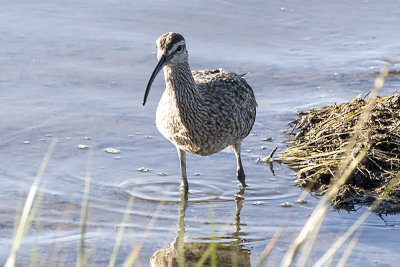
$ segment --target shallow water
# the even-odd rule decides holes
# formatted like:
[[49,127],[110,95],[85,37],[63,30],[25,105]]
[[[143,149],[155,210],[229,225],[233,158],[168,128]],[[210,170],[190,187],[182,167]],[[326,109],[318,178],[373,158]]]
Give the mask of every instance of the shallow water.
[[[255,265],[266,245],[280,226],[286,225],[268,261],[271,266],[277,265],[318,202],[318,198],[305,194],[293,183],[295,174],[283,165],[274,165],[275,176],[266,165],[256,164],[256,159],[267,155],[276,146],[279,153],[284,151],[286,135],[280,133],[295,116],[296,111],[350,100],[360,94],[367,94],[377,73],[385,60],[399,58],[400,39],[398,33],[400,6],[396,1],[382,3],[363,1],[322,3],[318,1],[280,1],[276,3],[261,1],[154,1],[84,1],[37,1],[33,4],[17,1],[2,7],[0,14],[0,33],[3,41],[0,52],[1,127],[0,138],[0,262],[4,262],[11,248],[15,213],[20,209],[52,139],[58,140],[41,184],[42,200],[41,214],[35,221],[40,223],[40,231],[29,231],[17,256],[17,264],[23,266],[28,264],[32,245],[38,244],[38,260],[46,267],[50,263],[70,266],[75,264],[80,235],[80,214],[87,165],[92,166],[86,246],[91,249],[90,266],[107,265],[129,200],[134,197],[116,264],[122,264],[135,246],[144,242],[135,264],[146,266],[155,251],[169,248],[179,232],[178,221],[183,219],[185,247],[201,253],[213,234],[220,243],[242,250],[240,258]],[[240,73],[250,72],[246,78],[254,90],[259,105],[256,122],[251,134],[243,143],[243,161],[249,187],[241,193],[235,178],[236,162],[233,152],[226,151],[204,158],[188,156],[187,163],[190,188],[189,200],[185,212],[180,212],[179,165],[175,148],[159,134],[155,126],[155,109],[164,87],[161,75],[155,80],[145,108],[141,103],[147,81],[156,63],[154,40],[166,31],[178,31],[186,37],[192,69],[221,68]],[[400,215],[382,217],[371,214],[363,226],[356,246],[347,263],[352,265],[395,266],[400,259]],[[367,208],[362,207],[357,212],[329,211],[313,250],[310,262],[314,262]],[[381,95],[391,94],[400,87],[399,78],[394,76],[388,78]],[[104,149],[110,147],[120,150],[119,154],[106,153]],[[303,193],[307,204],[294,203]],[[345,249],[341,249],[332,262],[338,262]],[[292,206],[286,209],[280,205],[288,201]],[[78,149],[78,145],[88,145],[90,149]],[[148,172],[137,171],[142,167],[149,168]],[[261,141],[271,136],[272,141]]]

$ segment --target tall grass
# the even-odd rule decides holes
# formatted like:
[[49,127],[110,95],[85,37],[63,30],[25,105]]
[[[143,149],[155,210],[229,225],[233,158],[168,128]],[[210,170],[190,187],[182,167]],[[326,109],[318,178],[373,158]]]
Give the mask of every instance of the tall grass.
[[[369,147],[360,148],[356,143],[357,137],[361,132],[368,119],[375,104],[375,100],[381,88],[383,87],[385,79],[389,72],[390,62],[384,66],[376,79],[371,94],[372,101],[370,101],[364,110],[354,128],[354,132],[347,145],[346,146],[345,150],[347,154],[339,170],[335,175],[336,177],[335,181],[331,187],[321,200],[297,237],[291,245],[282,262],[282,266],[288,266],[292,263],[295,256],[303,244],[313,236],[315,241],[315,236],[318,232],[327,212],[331,200],[338,192],[340,188],[346,181],[357,166],[359,162],[363,159],[367,152]],[[300,266],[304,266],[308,258],[309,253],[311,249],[308,249],[302,256],[300,259]],[[313,242],[309,244],[312,246]]]
[[207,259],[210,259],[210,264],[212,267],[216,267],[217,265],[217,244],[215,240],[214,217],[215,219],[214,211],[210,205],[210,235],[212,241],[209,245],[208,249],[204,252],[202,256],[196,264],[195,267],[198,267],[203,266]]
[[30,189],[23,209],[21,217],[16,230],[12,246],[11,251],[7,260],[4,267],[11,267],[15,266],[16,255],[21,245],[23,237],[29,225],[29,215],[31,211],[39,185],[44,173],[50,159],[56,143],[56,139],[53,139],[50,145],[48,150],[43,159],[39,168],[38,172]]
[[385,189],[372,204],[370,208],[361,215],[356,221],[343,235],[339,237],[327,252],[316,262],[314,266],[317,267],[322,266],[329,258],[333,256],[340,246],[342,246],[347,239],[358,229],[367,218],[370,214],[372,212],[376,209],[383,200],[385,200],[388,195],[395,185],[396,186],[400,181],[400,172],[388,185]]
[[121,226],[119,229],[114,246],[110,259],[108,267],[113,267],[115,264],[117,257],[119,249],[122,239],[125,227],[125,225],[127,222],[129,218],[131,209],[132,209],[134,202],[134,198],[130,198],[127,205],[121,224]]
[[167,202],[163,201],[158,204],[157,208],[149,222],[144,232],[144,235],[142,239],[133,249],[126,259],[123,265],[124,267],[128,267],[133,265],[137,259],[144,243],[146,239],[158,218],[163,206],[163,205]]
[[81,208],[80,232],[80,239],[77,258],[76,265],[78,267],[82,267],[86,266],[88,258],[88,257],[85,253],[85,240],[86,226],[88,214],[88,203],[90,187],[91,175],[91,168],[92,162],[91,164],[92,156],[92,150],[93,149],[89,148],[88,155],[88,160],[86,173],[85,178],[85,182],[84,191]]
[[[30,267],[33,267],[37,265],[37,250],[39,239],[39,232],[41,228],[41,222],[40,220],[36,220],[34,224],[35,234],[34,244],[33,245],[31,254]],[[39,193],[35,202],[32,210],[29,217],[29,221],[28,225],[30,225],[32,221],[36,218],[40,218],[41,217],[42,207],[42,201],[44,190],[43,186],[42,184],[42,189]]]

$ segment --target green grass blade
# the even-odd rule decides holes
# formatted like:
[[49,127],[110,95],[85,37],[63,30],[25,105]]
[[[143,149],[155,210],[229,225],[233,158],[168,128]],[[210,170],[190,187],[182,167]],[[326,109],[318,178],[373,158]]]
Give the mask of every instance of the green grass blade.
[[333,255],[344,242],[356,231],[367,218],[378,206],[387,196],[391,190],[396,184],[400,182],[400,173],[395,177],[397,178],[393,179],[385,189],[374,202],[371,206],[369,210],[365,211],[355,223],[340,237],[322,257],[315,263],[314,267],[318,267],[323,265],[329,258],[333,256]]
[[113,267],[115,264],[119,249],[122,240],[124,229],[125,229],[125,225],[129,218],[131,209],[132,209],[134,201],[134,198],[130,198],[127,205],[121,224],[121,225],[118,232],[114,246],[112,254],[110,258],[109,267]]
[[[31,254],[30,267],[34,267],[37,266],[37,250],[39,238],[39,232],[41,227],[41,223],[40,220],[36,220],[35,223],[35,238]],[[42,207],[42,202],[44,189],[42,185],[42,189],[38,195],[38,196],[34,204],[34,206],[31,212],[28,225],[30,225],[34,218],[39,218],[41,217]]]
[[47,166],[50,159],[56,143],[56,139],[53,139],[46,154],[45,155],[41,163],[40,167],[33,183],[30,189],[23,209],[21,218],[18,225],[13,242],[11,251],[9,256],[5,264],[5,267],[11,267],[15,266],[16,254],[20,247],[25,231],[27,227],[29,217],[35,197],[41,179]]
[[[331,199],[337,194],[340,188],[345,182],[366,154],[370,146],[368,146],[361,148],[357,146],[357,135],[361,134],[363,127],[362,127],[368,120],[368,118],[376,102],[377,96],[384,83],[385,78],[388,74],[391,63],[391,62],[384,66],[375,81],[374,86],[371,92],[371,96],[373,99],[368,104],[360,116],[356,124],[353,128],[355,132],[346,146],[345,150],[347,154],[345,159],[341,165],[340,170],[344,170],[337,180],[331,187],[321,200],[297,237],[291,245],[282,262],[282,266],[286,267],[291,265],[295,256],[300,248],[311,235],[311,234],[324,219]],[[302,262],[307,261],[302,259]]]
[[80,240],[76,265],[78,267],[83,267],[86,265],[87,261],[87,256],[85,256],[84,248],[85,244],[85,236],[87,223],[88,203],[89,193],[90,189],[91,175],[91,167],[92,151],[93,150],[89,149],[88,154],[88,161],[86,173],[85,178],[84,195],[83,195],[81,211],[80,230]]

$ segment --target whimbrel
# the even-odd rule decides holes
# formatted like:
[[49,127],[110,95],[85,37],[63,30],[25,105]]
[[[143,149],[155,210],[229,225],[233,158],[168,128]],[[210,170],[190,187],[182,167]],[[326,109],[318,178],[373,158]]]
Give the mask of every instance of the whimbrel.
[[158,62],[149,80],[142,104],[145,105],[150,88],[157,74],[163,68],[166,88],[158,105],[156,116],[156,125],[161,134],[176,146],[179,155],[181,176],[181,192],[187,194],[188,186],[186,171],[186,152],[198,156],[207,156],[218,152],[229,146],[234,150],[237,161],[237,178],[242,188],[246,186],[244,173],[240,154],[242,141],[250,132],[255,121],[257,104],[252,89],[241,75],[225,71],[221,69],[193,71],[190,70],[185,40],[181,34],[170,32],[162,35],[156,40]]

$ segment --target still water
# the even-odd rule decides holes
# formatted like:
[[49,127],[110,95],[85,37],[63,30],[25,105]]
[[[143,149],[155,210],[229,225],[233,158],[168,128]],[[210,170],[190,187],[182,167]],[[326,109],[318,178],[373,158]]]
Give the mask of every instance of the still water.
[[[307,1],[101,1],[15,1],[2,4],[0,14],[0,92],[0,263],[5,262],[11,248],[15,215],[19,211],[52,139],[58,139],[40,186],[42,201],[40,213],[35,220],[41,227],[28,231],[17,257],[17,266],[26,266],[29,262],[32,247],[37,244],[38,266],[75,266],[79,241],[81,208],[87,165],[91,166],[91,178],[86,246],[90,252],[89,266],[108,265],[118,231],[123,225],[125,229],[116,264],[121,265],[139,243],[141,247],[135,266],[148,266],[151,256],[165,257],[178,237],[183,237],[186,249],[200,256],[213,238],[230,250],[238,250],[238,261],[243,265],[255,265],[265,247],[279,228],[286,225],[266,264],[276,267],[318,202],[319,198],[303,193],[293,182],[296,175],[284,166],[275,164],[273,174],[268,166],[256,163],[257,158],[266,156],[275,146],[280,154],[287,146],[282,142],[288,137],[281,133],[296,116],[296,111],[347,101],[370,90],[375,76],[386,59],[399,59],[400,39],[398,32],[400,5],[398,1]],[[247,80],[254,90],[259,106],[253,131],[242,144],[242,158],[249,187],[241,193],[235,178],[236,164],[234,153],[228,150],[205,158],[188,156],[187,165],[190,193],[186,209],[180,209],[179,181],[179,164],[175,148],[159,134],[155,126],[155,110],[164,87],[162,74],[156,79],[145,108],[141,103],[147,81],[156,63],[154,40],[167,31],[175,31],[185,35],[192,69],[221,68],[238,73],[248,72]],[[395,266],[400,259],[400,215],[379,217],[371,214],[363,226],[356,246],[348,261],[348,265]],[[356,213],[330,210],[318,236],[309,263],[314,262],[367,208],[361,207]],[[381,95],[390,95],[400,87],[399,77],[389,76]],[[134,199],[128,220],[121,224],[129,199]],[[336,264],[345,250],[341,249],[331,262]],[[107,153],[103,150],[109,147],[120,150],[118,154]],[[295,203],[298,198],[308,200],[304,205]],[[79,149],[78,145],[87,145],[88,149]],[[287,201],[292,207],[281,207]],[[147,167],[148,172],[137,171]]]

